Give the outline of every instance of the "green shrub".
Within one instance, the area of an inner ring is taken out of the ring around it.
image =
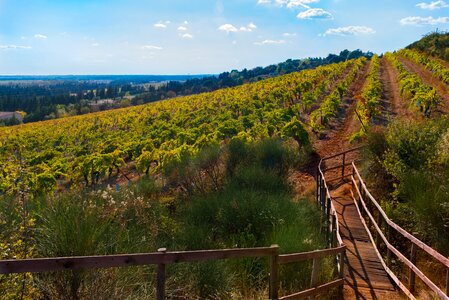
[[[369,133],[368,144],[369,153],[368,157],[371,161],[369,170],[370,178],[380,195],[384,205],[394,220],[409,231],[418,232],[420,237],[444,253],[449,253],[449,233],[447,229],[449,225],[449,180],[447,148],[449,120],[443,119],[420,122],[393,122],[384,134],[382,131]],[[390,191],[390,195],[385,191]]]

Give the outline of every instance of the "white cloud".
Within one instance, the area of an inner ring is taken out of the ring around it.
[[[287,42],[284,40],[266,40],[259,42],[255,42],[254,45],[262,46],[263,45],[277,45],[284,44]]]
[[[159,22],[160,23],[157,23],[153,25],[155,28],[159,28],[162,29],[167,28],[167,25],[163,23]]]
[[[285,7],[293,9],[296,8],[300,7],[309,9],[310,8],[307,4],[316,3],[320,1],[321,0],[258,0],[257,4],[262,5],[274,4],[281,7]]]
[[[187,31],[188,29],[184,26],[180,26],[176,29],[179,31]]]
[[[182,38],[187,39],[192,39],[194,36],[192,34],[186,33],[182,35]]]
[[[418,3],[416,6],[422,9],[429,10],[434,10],[438,9],[445,8],[449,7],[449,6],[446,2],[442,1],[438,0],[440,1],[435,1],[430,3],[422,2],[423,3]]]
[[[376,33],[377,32],[373,29],[369,27],[363,26],[346,26],[348,27],[344,27],[332,28],[328,29],[323,36],[332,35],[346,36],[353,35],[357,36],[360,35],[367,35]]]
[[[331,19],[333,18],[332,14],[320,8],[312,8],[305,11],[301,12],[297,15],[297,18],[302,19]]]
[[[225,24],[221,26],[218,28],[219,30],[227,32],[227,33],[232,32],[236,32],[240,31],[245,32],[251,32],[256,29],[257,29],[257,26],[252,22],[246,26],[242,26],[238,28],[231,24]]]
[[[190,23],[188,21],[184,21],[183,23],[184,25],[188,25]]]
[[[433,25],[444,24],[449,23],[449,17],[440,17],[436,18],[430,17],[407,17],[400,20],[400,24],[406,26],[404,25],[420,26],[429,25]]]
[[[240,31],[248,32],[252,32],[253,30],[257,29],[257,26],[253,23],[252,22],[250,23],[246,26],[244,26],[240,27]]]
[[[13,45],[0,45],[0,50],[13,49],[32,49],[32,47],[31,46],[27,46]]]
[[[99,43],[92,43],[93,48],[94,47],[98,47],[99,45]]]
[[[39,39],[46,39],[49,38],[45,35],[41,34],[36,34],[35,33],[34,38]]]
[[[252,22],[250,23],[249,23],[247,27],[251,29],[257,29],[257,26]]]
[[[287,32],[282,34],[284,37],[293,37],[298,35],[295,33],[290,33]]]
[[[223,31],[225,31],[227,33],[233,32],[237,32],[239,30],[236,27],[231,24],[223,24],[225,25],[221,25],[218,29],[218,30]]]
[[[163,48],[159,46],[151,45],[146,45],[142,46],[142,49],[147,50],[163,50]]]
[[[295,8],[299,7],[308,8],[308,9],[310,8],[308,5],[308,4],[315,3],[319,2],[319,0],[289,0],[286,6],[289,8]]]

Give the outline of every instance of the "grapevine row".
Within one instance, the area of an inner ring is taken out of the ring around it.
[[[370,123],[372,119],[379,114],[379,106],[381,95],[382,89],[382,85],[379,77],[380,61],[378,55],[374,55],[371,60],[370,64],[370,68],[366,77],[366,80],[361,92],[361,99],[357,102],[356,111],[357,115],[361,122],[362,126],[360,130],[353,138],[360,137],[366,134],[366,130]]]
[[[388,60],[394,67],[399,73],[398,79],[400,86],[400,94],[404,97],[409,100],[410,106],[416,107],[427,116],[429,116],[432,108],[436,108],[440,100],[440,99],[435,89],[432,87],[423,83],[422,79],[417,75],[409,72],[402,64],[394,54],[390,53],[386,53],[385,56]]]
[[[225,140],[233,138],[251,140],[269,137],[292,138],[301,145],[308,142],[308,134],[300,120],[302,115],[317,99],[319,95],[348,69],[355,61],[350,61],[343,63],[329,65],[241,86],[139,106],[79,116],[10,127],[0,128],[0,193],[11,192],[31,188],[31,193],[50,192],[54,190],[62,183],[72,183],[76,185],[83,180],[86,185],[95,184],[103,178],[119,173],[124,166],[134,163],[139,171],[145,173],[162,170],[172,162],[182,160],[185,156],[193,155],[206,146],[220,143]]]
[[[309,124],[314,132],[318,133],[322,131],[328,123],[331,117],[335,116],[339,107],[341,103],[342,98],[347,95],[350,86],[357,74],[361,68],[366,62],[366,58],[357,59],[353,67],[344,80],[343,80],[336,85],[334,89],[323,101],[320,107],[312,112],[310,118]]]
[[[449,84],[449,69],[447,68],[436,60],[428,57],[418,52],[406,49],[401,49],[403,50],[398,51],[398,54],[412,60],[413,61],[424,66],[436,76],[446,84]]]

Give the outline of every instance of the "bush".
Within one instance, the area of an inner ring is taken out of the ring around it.
[[[326,243],[320,238],[319,225],[320,220],[319,211],[307,201],[294,202],[287,181],[288,170],[291,165],[292,157],[290,150],[284,147],[279,140],[269,140],[251,144],[247,144],[239,140],[232,140],[227,148],[225,164],[227,176],[225,185],[217,192],[206,195],[198,195],[185,204],[181,212],[183,228],[177,240],[188,249],[200,249],[242,247],[259,247],[278,243],[285,252],[305,251],[324,247]],[[238,278],[231,284],[244,291],[259,289],[266,284],[267,265],[264,259],[241,259],[243,260],[227,261],[224,268],[228,278]],[[223,269],[219,270],[207,269],[206,273],[199,277],[206,276],[207,280],[202,283],[203,279],[195,281],[197,285],[194,289],[201,291],[207,290],[209,295],[214,295],[225,291],[215,286],[214,282],[219,282],[223,276]],[[287,287],[298,290],[298,283],[303,288],[309,284],[310,272],[287,267],[284,272],[295,275],[297,279],[284,281]],[[328,268],[327,262],[322,266]]]
[[[382,197],[389,200],[383,203],[388,209],[396,222],[403,227],[411,231],[420,232],[420,237],[444,253],[449,253],[449,233],[447,229],[449,225],[449,180],[447,148],[449,120],[444,119],[421,122],[395,122],[390,125],[385,133],[381,131],[369,133],[368,141],[369,157],[371,161],[369,172],[370,176]],[[392,192],[389,196],[387,191]]]

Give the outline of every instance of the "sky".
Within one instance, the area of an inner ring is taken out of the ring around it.
[[[215,74],[234,69],[251,68],[273,64],[292,58],[320,57],[346,49],[358,49],[380,53],[399,49],[419,39],[425,34],[437,29],[441,31],[449,30],[449,1],[379,0],[374,1],[352,0],[0,0],[0,75],[126,74]]]

